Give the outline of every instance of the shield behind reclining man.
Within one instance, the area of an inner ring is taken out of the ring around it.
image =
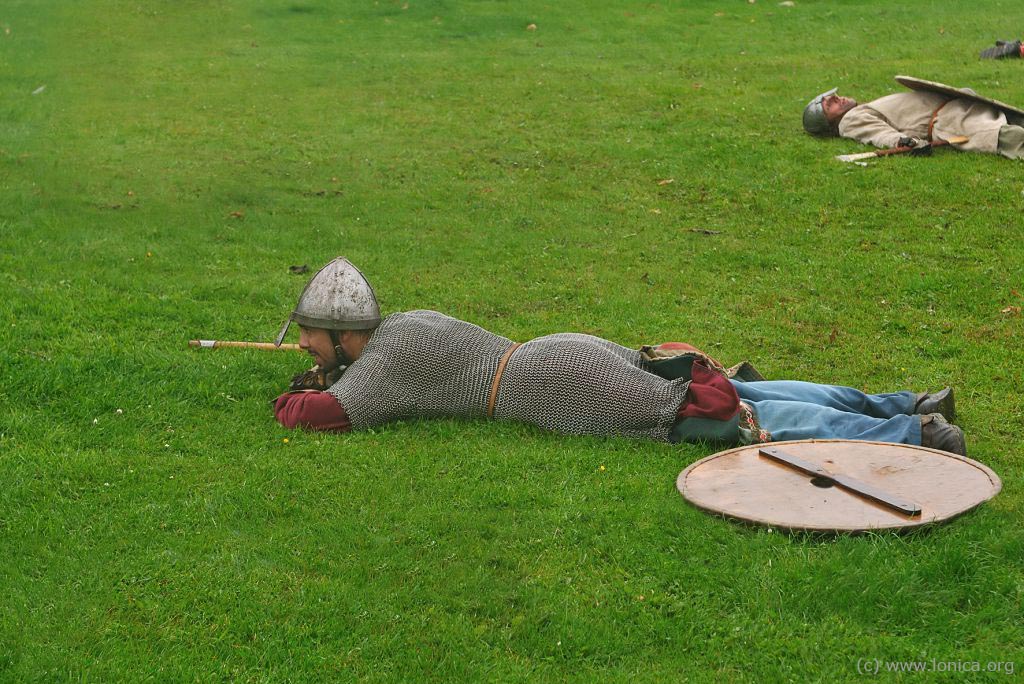
[[[276,341],[279,345],[293,320],[301,329],[299,345],[318,363],[318,368],[295,377],[290,390],[275,401],[275,416],[284,426],[343,432],[408,418],[471,417],[517,420],[560,433],[631,437],[665,441],[718,441],[745,443],[814,438],[858,439],[921,445],[967,455],[962,431],[946,419],[955,420],[952,390],[916,393],[908,391],[869,395],[853,388],[796,381],[740,381],[741,365],[729,370],[695,348],[679,342],[635,350],[583,333],[555,333],[519,344],[473,324],[433,311],[412,311],[381,317],[374,290],[359,270],[341,256],[320,270],[308,283]]]
[[[1024,159],[1024,131],[1015,115],[1009,121],[1006,112],[991,104],[967,97],[956,97],[949,93],[914,90],[896,93],[862,104],[851,98],[838,95],[834,87],[813,98],[803,110],[803,126],[808,133],[821,137],[839,136],[881,148],[904,146],[913,147],[912,155],[930,154],[932,140],[947,140],[955,136],[967,136],[968,142],[952,145],[958,150],[1002,155],[1014,159]]]

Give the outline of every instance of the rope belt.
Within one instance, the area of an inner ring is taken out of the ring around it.
[[[928,126],[927,131],[927,139],[930,143],[932,141],[933,131],[937,118],[941,110],[953,100],[948,100],[935,109],[931,116]]]
[[[501,357],[491,385],[487,410],[487,418],[493,417],[496,400],[502,374],[510,358],[516,349],[520,347],[521,343],[514,343]]]

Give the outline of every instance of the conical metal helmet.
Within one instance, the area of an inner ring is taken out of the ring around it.
[[[337,257],[314,275],[301,294],[295,309],[288,318],[275,341],[275,345],[280,345],[293,321],[302,326],[332,330],[362,330],[376,327],[381,321],[380,309],[372,287],[360,271],[344,257]]]

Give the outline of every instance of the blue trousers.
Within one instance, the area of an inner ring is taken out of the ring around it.
[[[869,395],[850,387],[823,385],[799,381],[772,381],[744,382],[732,381],[741,400],[750,405],[761,428],[770,433],[774,441],[809,439],[842,439],[865,440],[921,445],[921,428],[919,416],[913,415],[916,404],[916,394],[908,391],[893,393]]]

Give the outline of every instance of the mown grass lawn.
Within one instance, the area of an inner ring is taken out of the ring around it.
[[[931,159],[888,159],[861,168],[832,159],[858,146],[804,136],[798,118],[807,99],[833,85],[864,100],[895,91],[897,73],[968,86],[1007,102],[1024,104],[1024,61],[979,62],[977,52],[999,38],[1020,38],[1024,5],[993,0],[897,6],[887,2],[508,2],[249,0],[160,2],[6,0],[0,10],[0,679],[7,681],[858,681],[861,660],[1011,663],[1024,670],[1021,460],[1024,165],[995,157],[938,152]],[[188,350],[188,338],[271,339],[307,278],[289,274],[289,265],[318,266],[342,253],[371,278],[386,311],[435,308],[518,340],[571,329],[632,345],[686,340],[730,363],[749,358],[768,376],[850,384],[873,392],[955,385],[970,453],[1003,477],[1002,495],[951,524],[911,534],[829,538],[771,533],[708,516],[687,505],[673,488],[678,472],[714,448],[561,437],[519,425],[453,421],[413,422],[346,436],[284,431],[272,419],[269,402],[306,363],[298,354]],[[959,680],[1010,681],[1008,675],[966,672]]]

